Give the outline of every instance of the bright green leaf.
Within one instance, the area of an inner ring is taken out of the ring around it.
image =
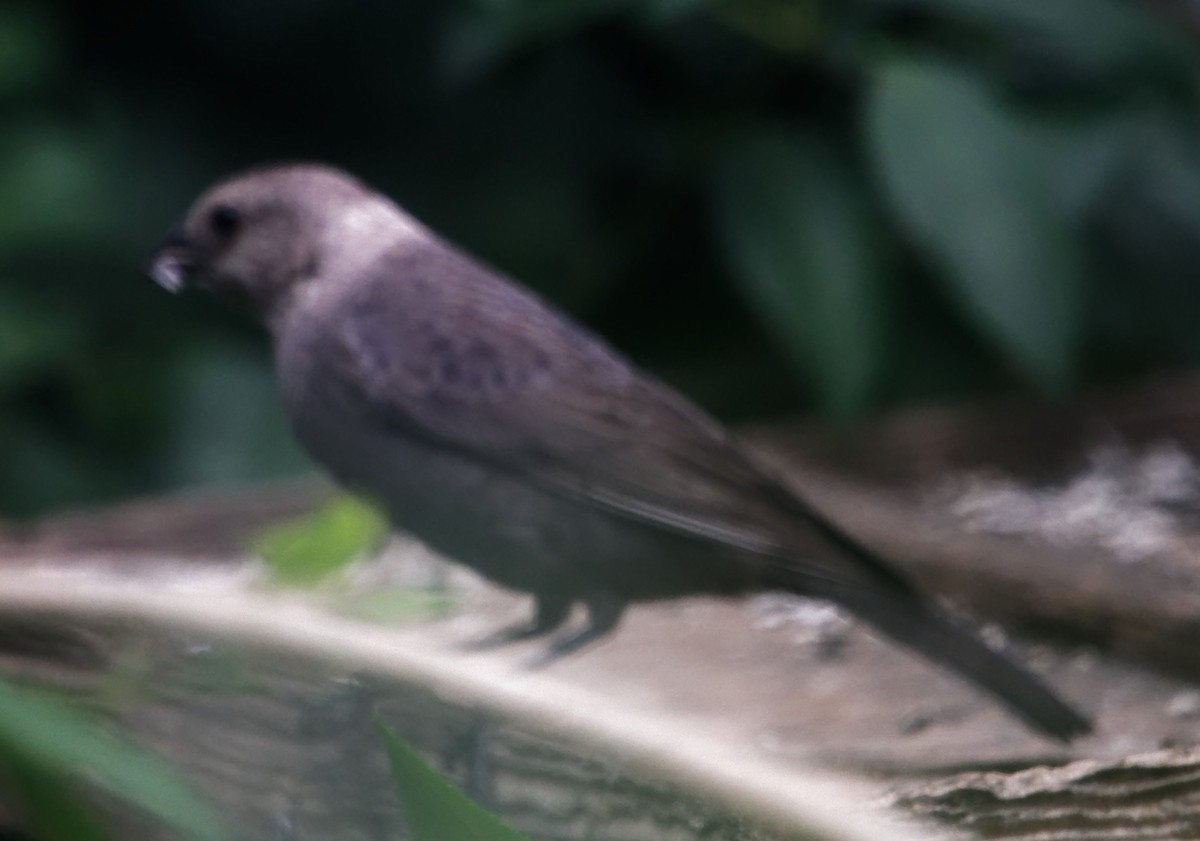
[[[720,231],[742,290],[805,371],[816,381],[824,406],[831,415],[844,418],[862,410],[881,363],[885,315],[883,277],[879,249],[879,233],[866,198],[849,168],[828,145],[796,131],[770,130],[747,136],[728,153],[718,173],[716,204]]]
[[[506,825],[501,820],[478,805],[426,764],[417,753],[384,724],[376,722],[389,759],[393,779],[413,841],[446,841],[451,838],[466,841],[528,841],[527,837]]]
[[[98,787],[149,814],[179,834],[194,841],[220,841],[227,837],[216,814],[165,763],[124,741],[51,696],[18,686],[0,677],[0,754],[17,756],[17,769],[29,767],[40,777],[24,777],[34,788],[35,796],[44,796],[45,773],[78,779]],[[65,827],[82,818],[63,818]],[[44,801],[34,807],[39,810],[48,807]]]
[[[380,545],[388,532],[388,521],[378,509],[350,496],[340,496],[313,513],[296,521],[266,529],[255,541],[256,551],[268,564],[275,578],[282,582],[295,585],[309,585],[314,584]]]
[[[1027,124],[1005,108],[983,82],[966,71],[933,61],[893,61],[880,67],[868,105],[869,138],[883,185],[900,222],[940,268],[939,276],[974,323],[1026,375],[1046,390],[1060,389],[1070,380],[1079,339],[1084,267],[1081,235],[1066,211],[1056,172],[1060,148],[1047,133]]]

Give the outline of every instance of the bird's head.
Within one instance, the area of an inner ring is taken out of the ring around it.
[[[162,287],[175,293],[193,284],[244,304],[261,317],[269,318],[298,287],[321,276],[352,277],[356,268],[417,226],[399,208],[346,173],[330,167],[313,164],[295,164],[256,169],[222,181],[204,192],[188,211],[182,222],[165,238],[148,265],[148,275]]]

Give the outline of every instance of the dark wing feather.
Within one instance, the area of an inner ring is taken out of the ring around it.
[[[390,256],[344,303],[351,311],[341,318],[336,364],[350,367],[344,381],[359,384],[362,402],[372,420],[390,429],[493,464],[530,482],[635,519],[749,552],[819,586],[822,580],[848,586],[857,580],[909,591],[905,582],[857,548],[749,460],[717,423],[668,388],[635,372],[619,355],[523,290],[494,276],[453,251],[440,247]]]

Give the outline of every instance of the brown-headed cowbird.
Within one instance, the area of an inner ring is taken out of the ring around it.
[[[317,165],[281,165],[237,175],[204,192],[152,260],[151,277],[172,292],[192,283],[245,304],[265,324],[272,338],[283,399],[296,435],[310,454],[345,485],[381,503],[396,526],[503,585],[535,595],[536,611],[529,623],[496,636],[504,640],[548,634],[563,626],[574,603],[586,605],[587,622],[549,644],[544,660],[575,650],[612,630],[629,602],[701,593],[730,594],[774,588],[834,601],[884,633],[991,692],[1031,726],[1063,740],[1088,732],[1090,724],[1037,680],[937,611],[907,580],[830,523],[747,454],[724,427],[539,298],[435,236],[388,199],[339,170]]]

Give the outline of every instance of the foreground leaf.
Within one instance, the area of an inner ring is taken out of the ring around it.
[[[15,796],[25,823],[36,837],[45,841],[108,841],[109,837],[85,805],[79,786],[73,784],[67,775],[13,754],[0,758],[0,772],[5,783]]]
[[[878,228],[865,195],[850,170],[829,145],[796,130],[764,130],[743,139],[727,155],[719,172],[716,199],[719,228],[740,286],[762,318],[815,383],[826,413],[843,419],[863,410],[883,357],[885,303]]]
[[[89,821],[72,802],[71,792],[53,784],[56,778],[83,780],[146,812],[174,831],[193,841],[221,841],[227,837],[215,812],[186,785],[167,764],[124,741],[52,696],[26,689],[0,678],[0,756],[16,757],[10,768],[19,788],[34,799],[27,811],[49,838],[92,838]]]
[[[984,83],[967,71],[932,61],[894,61],[880,67],[869,104],[868,131],[878,170],[900,223],[909,230],[914,240],[942,269],[939,276],[970,318],[1025,375],[1047,391],[1059,390],[1071,379],[1080,333],[1084,262],[1082,240],[1057,193],[1056,168],[1060,159],[1054,137],[1024,124],[1000,104]]]
[[[513,829],[474,802],[425,763],[416,752],[383,723],[376,723],[389,758],[393,781],[414,841],[529,841],[527,837]]]

